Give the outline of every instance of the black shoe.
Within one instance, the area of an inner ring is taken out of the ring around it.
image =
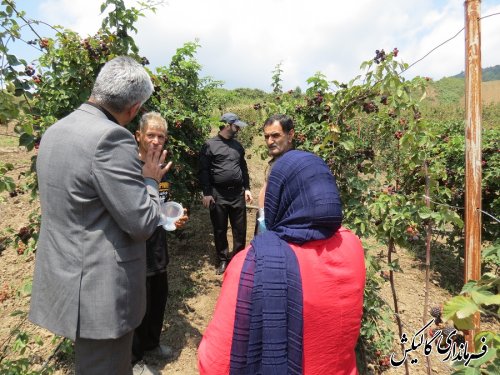
[[[223,274],[225,271],[227,267],[228,262],[226,261],[221,261],[221,262],[217,270],[216,269],[216,274],[219,275]]]

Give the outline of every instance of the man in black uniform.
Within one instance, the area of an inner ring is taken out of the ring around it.
[[[210,208],[210,215],[213,227],[215,245],[219,262],[217,274],[223,274],[229,261],[229,255],[227,235],[228,223],[228,217],[231,224],[233,237],[233,255],[245,247],[246,237],[246,207],[245,202],[252,203],[247,165],[244,156],[245,152],[243,146],[234,138],[241,128],[247,125],[233,113],[226,113],[220,119],[225,125],[221,127],[218,135],[208,140],[204,145],[200,153],[200,166],[199,177],[203,192],[203,204],[205,208]]]
[[[146,375],[156,373],[149,366],[143,363],[142,359],[145,353],[166,359],[172,356],[172,349],[165,345],[160,345],[160,336],[162,329],[168,293],[167,266],[169,262],[166,231],[160,225],[146,242],[147,275],[146,282],[146,313],[140,325],[134,332],[132,350],[133,374]],[[148,148],[162,150],[167,140],[167,124],[160,114],[155,112],[150,112],[143,115],[135,135],[139,146],[139,158],[142,160]],[[167,202],[170,197],[170,182],[167,172],[159,183],[159,192],[160,202]],[[185,216],[176,223],[177,228],[182,226],[188,218]]]

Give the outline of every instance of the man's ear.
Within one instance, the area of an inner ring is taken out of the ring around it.
[[[135,134],[135,138],[137,142],[140,142],[140,134],[141,134],[140,130],[136,130]]]
[[[295,131],[294,133],[294,129],[291,129],[288,134],[289,134],[290,138],[290,143],[291,141],[294,137]]]

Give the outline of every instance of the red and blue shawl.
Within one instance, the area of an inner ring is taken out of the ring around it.
[[[230,360],[230,375],[283,374],[302,374],[303,312],[302,284],[298,261],[288,243],[301,244],[311,241],[330,238],[340,227],[342,220],[342,206],[335,179],[322,159],[310,153],[296,150],[291,150],[278,159],[274,165],[268,180],[265,199],[265,220],[267,231],[255,237],[244,261],[239,283]]]

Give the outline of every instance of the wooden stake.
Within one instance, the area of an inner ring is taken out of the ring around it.
[[[481,84],[482,79],[481,64],[480,9],[480,0],[467,0],[464,2],[465,10],[465,115],[466,160],[465,167],[466,190],[465,195],[465,270],[464,281],[479,280],[481,275],[481,181],[482,177],[481,152]],[[473,338],[480,328],[480,316],[477,312],[474,316],[474,328],[466,336],[470,350],[474,351]]]

